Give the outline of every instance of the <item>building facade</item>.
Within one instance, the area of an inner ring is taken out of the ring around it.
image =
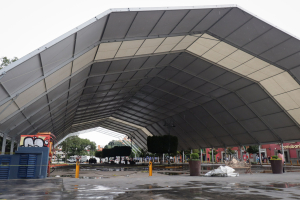
[[[217,153],[214,156],[214,161],[221,162],[222,162],[227,159],[226,158],[230,159],[233,157],[240,159],[242,154],[242,158],[245,160],[249,159],[252,163],[257,161],[258,153],[256,154],[249,154],[245,151],[248,147],[243,146],[242,148],[238,147],[234,147],[230,148],[235,152],[231,155],[228,155],[228,153],[225,157],[225,148],[220,148],[216,149]],[[297,164],[297,160],[299,163],[300,157],[300,142],[296,142],[292,143],[283,143],[284,153],[286,163],[288,163],[292,162],[293,164]],[[270,157],[274,155],[277,155],[279,149],[280,151],[281,149],[281,144],[263,144],[265,145],[261,145],[261,150],[262,162],[267,162],[268,157]],[[203,160],[208,161],[212,161],[212,157],[211,148],[207,148],[204,153],[203,156]]]

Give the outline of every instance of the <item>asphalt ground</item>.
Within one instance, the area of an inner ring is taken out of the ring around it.
[[[205,177],[201,176],[197,177],[189,176],[188,170],[181,170],[169,168],[165,169],[155,170],[150,178],[148,172],[145,168],[138,166],[129,168],[102,166],[87,166],[81,168],[79,179],[72,178],[75,173],[71,166],[55,170],[51,175],[52,177],[45,179],[0,180],[0,199],[150,199],[156,199],[160,200],[167,199],[264,199],[300,199],[300,172],[289,172],[282,174],[260,173],[267,170],[267,168],[258,169],[254,169],[253,175],[245,174],[241,171],[239,177]],[[207,166],[210,167],[218,167],[216,166]]]

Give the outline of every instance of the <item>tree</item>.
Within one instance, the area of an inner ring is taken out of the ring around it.
[[[148,156],[149,154],[147,151],[147,149],[141,149],[140,153],[140,157],[142,157],[142,161],[144,161],[144,158]]]
[[[226,154],[233,155],[231,154],[235,154],[235,151],[231,149],[233,148],[228,147],[226,150]]]
[[[213,149],[213,154],[214,156],[217,155],[218,151],[215,149]],[[212,151],[209,151],[209,154],[212,155]],[[196,152],[195,151],[195,153],[196,153]]]
[[[250,154],[255,154],[259,152],[259,148],[258,145],[253,145],[255,146],[249,146],[246,151],[247,152]]]
[[[89,151],[90,156],[94,156],[95,155],[96,147],[96,143],[94,142],[90,142],[90,143],[87,148]]]
[[[7,66],[13,62],[17,61],[19,59],[17,57],[11,58],[13,59],[9,59],[6,57],[2,57],[1,59],[0,57],[1,64],[0,65],[0,69],[1,69],[6,66]]]
[[[230,160],[232,157],[232,155],[236,153],[233,149],[232,151],[232,148],[228,147],[226,150],[226,154],[230,155]]]
[[[106,145],[105,145],[104,149],[109,149],[114,147],[115,146],[125,146],[121,141],[117,140],[113,140],[111,141]],[[114,145],[109,145],[112,144]]]
[[[77,136],[73,136],[66,139],[66,140],[62,142],[60,146],[62,146],[62,151],[69,155],[67,156],[78,155],[86,155],[88,154],[87,150],[96,148],[96,146],[95,142],[93,142],[87,139],[82,139]]]

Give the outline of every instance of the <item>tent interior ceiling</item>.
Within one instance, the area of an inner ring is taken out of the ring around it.
[[[146,10],[111,10],[91,20],[0,71],[0,132],[16,138],[23,134],[35,134],[42,131],[53,132],[59,141],[71,133],[95,127],[101,127],[135,137],[135,143],[142,148],[146,147],[146,138],[150,135],[164,135],[169,134],[178,136],[180,149],[233,146],[300,140],[300,88],[299,84],[300,72],[300,41],[288,34],[235,6],[214,7]],[[176,127],[169,128],[165,125],[165,121],[172,121]]]

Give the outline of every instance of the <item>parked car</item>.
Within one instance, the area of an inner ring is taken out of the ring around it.
[[[74,163],[76,163],[76,159],[72,157],[71,156],[68,160],[67,158],[67,162]]]

